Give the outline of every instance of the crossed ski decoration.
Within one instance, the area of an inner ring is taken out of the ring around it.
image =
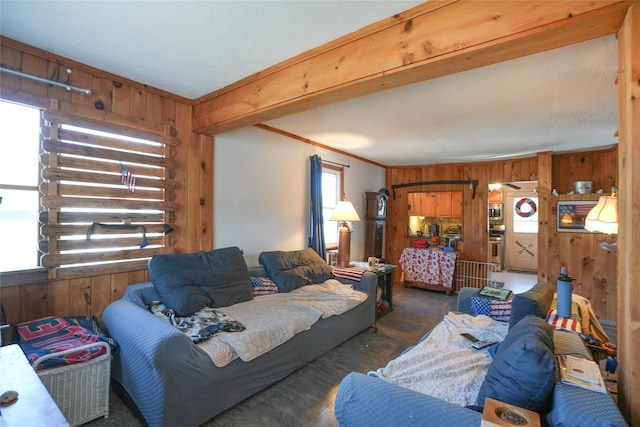
[[[523,254],[521,253],[525,252],[532,256],[536,256],[535,255],[531,250],[528,249],[534,244],[529,244],[527,247],[523,244],[520,242],[516,240],[515,242],[521,249],[518,254]]]

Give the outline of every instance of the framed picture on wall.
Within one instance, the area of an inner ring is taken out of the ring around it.
[[[585,229],[585,219],[589,212],[597,203],[597,201],[558,201],[557,206],[557,232],[576,232],[591,233]]]

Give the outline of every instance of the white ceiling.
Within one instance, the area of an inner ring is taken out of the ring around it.
[[[616,41],[613,35],[587,42],[342,102],[270,121],[266,124],[334,148],[389,166],[467,162],[526,156],[542,151],[564,152],[609,147],[618,142],[613,133],[617,130]],[[0,34],[91,66],[192,99],[214,91],[274,64],[419,4],[419,1],[303,1],[299,0],[277,1],[24,1],[0,0]]]

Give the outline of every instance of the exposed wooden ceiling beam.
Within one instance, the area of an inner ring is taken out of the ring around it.
[[[367,27],[276,65],[195,101],[193,115],[194,131],[211,135],[251,125],[331,103],[552,49],[617,32],[632,1],[614,1],[588,2],[581,0],[550,1],[432,1]]]

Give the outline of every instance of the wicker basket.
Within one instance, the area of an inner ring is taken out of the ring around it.
[[[77,426],[102,416],[107,418],[109,411],[109,393],[111,358],[111,349],[109,344],[102,342],[95,343],[40,357],[33,364],[34,369],[48,358],[59,356],[98,346],[106,347],[106,353],[98,357],[85,362],[37,371],[40,378],[65,417],[71,426]]]

